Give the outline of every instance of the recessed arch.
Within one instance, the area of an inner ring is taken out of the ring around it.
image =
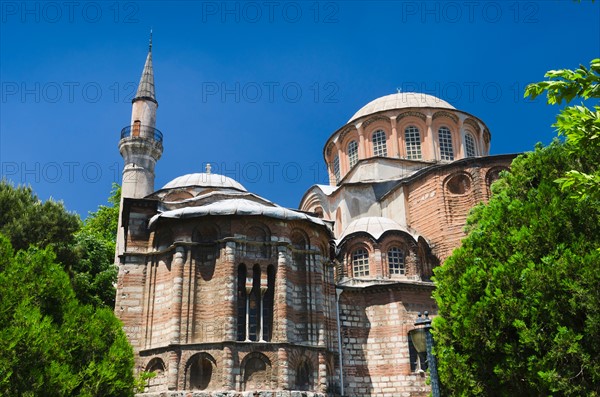
[[[472,187],[472,180],[471,176],[467,173],[463,172],[459,172],[452,175],[447,178],[445,184],[446,189],[450,194],[457,195],[462,195],[467,194],[471,191]]]
[[[244,391],[249,390],[253,390],[270,389],[271,384],[270,380],[272,372],[272,365],[268,357],[261,353],[257,352],[253,352],[245,356],[240,365],[242,372],[242,377],[243,381],[242,388]]]
[[[310,361],[307,357],[302,357],[297,364],[295,368],[294,390],[303,391],[309,391],[313,389],[313,369]]]
[[[209,353],[201,352],[193,355],[188,361],[186,367],[186,377],[185,375],[186,386],[188,390],[206,390],[210,388],[212,379],[216,369],[216,360]]]

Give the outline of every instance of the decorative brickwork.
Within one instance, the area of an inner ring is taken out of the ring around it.
[[[513,156],[488,156],[491,135],[483,122],[439,99],[426,94],[399,93],[379,98],[366,105],[328,139],[324,152],[333,186],[313,186],[303,197],[299,212],[283,208],[249,192],[233,179],[208,172],[184,175],[153,192],[155,164],[162,154],[162,134],[141,140],[140,114],[154,130],[156,102],[153,96],[134,99],[131,132],[120,141],[120,149],[126,162],[124,176],[134,182],[124,185],[116,253],[119,269],[115,310],[134,349],[137,370],[154,372],[143,397],[423,397],[429,394],[426,376],[408,338],[419,312],[436,313],[431,277],[434,268],[442,263],[460,243],[468,213],[473,206],[490,198],[490,186],[509,165]],[[481,157],[465,156],[462,125],[474,130],[471,145]],[[443,128],[446,152],[442,157],[439,135]],[[153,76],[150,54],[143,75]],[[140,83],[142,91],[155,84],[147,78]],[[453,121],[448,127],[433,121],[440,117]]]

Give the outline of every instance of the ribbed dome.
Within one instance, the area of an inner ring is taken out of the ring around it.
[[[447,102],[434,96],[422,93],[407,92],[405,93],[398,93],[385,96],[375,99],[364,106],[351,117],[348,122],[350,122],[364,116],[386,110],[421,107],[443,108],[450,109],[456,109]]]
[[[187,187],[195,186],[206,187],[227,188],[231,188],[243,191],[247,191],[242,185],[233,179],[223,175],[218,174],[198,173],[194,173],[177,177],[171,181],[164,185],[162,189],[169,189]]]
[[[380,217],[364,217],[353,221],[349,224],[338,239],[339,243],[346,237],[354,233],[361,232],[367,233],[377,240],[386,232],[392,230],[404,231],[416,237],[413,233],[393,220],[388,218]]]

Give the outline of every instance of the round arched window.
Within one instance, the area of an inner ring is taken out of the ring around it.
[[[351,168],[357,163],[358,159],[358,145],[356,141],[351,141],[348,145],[348,152],[347,150],[348,155],[349,167]]]
[[[438,131],[439,144],[440,156],[441,160],[447,160],[451,161],[454,160],[454,155],[452,142],[452,138],[450,130],[446,127],[440,127]]]
[[[373,151],[373,155],[383,157],[387,156],[386,137],[386,133],[382,130],[378,130],[373,133],[372,137]]]

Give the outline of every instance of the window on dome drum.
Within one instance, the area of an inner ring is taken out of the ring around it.
[[[440,155],[441,160],[454,160],[454,157],[452,143],[452,138],[450,130],[446,127],[440,127],[438,132]]]
[[[418,128],[414,126],[408,126],[405,130],[405,135],[406,155],[407,159],[418,160],[422,158],[421,149],[421,145],[420,132]]]
[[[397,247],[391,247],[388,252],[388,259],[389,275],[406,275],[405,260],[405,255],[404,251]]]
[[[333,164],[333,168],[334,174],[336,181],[336,183],[338,183],[340,179],[340,162],[339,155],[337,155],[334,157]]]
[[[368,252],[364,249],[359,249],[354,251],[352,255],[352,262],[353,276],[356,277],[369,276],[369,257]]]
[[[348,145],[348,151],[347,149],[349,163],[349,167],[351,168],[357,163],[358,159],[358,145],[356,141],[351,141]]]
[[[466,133],[465,136],[465,147],[466,157],[475,157],[476,155],[475,145],[475,141],[473,137],[470,133]]]
[[[373,133],[372,137],[373,151],[373,156],[379,156],[383,157],[387,156],[386,137],[386,133],[382,130],[378,130]]]

